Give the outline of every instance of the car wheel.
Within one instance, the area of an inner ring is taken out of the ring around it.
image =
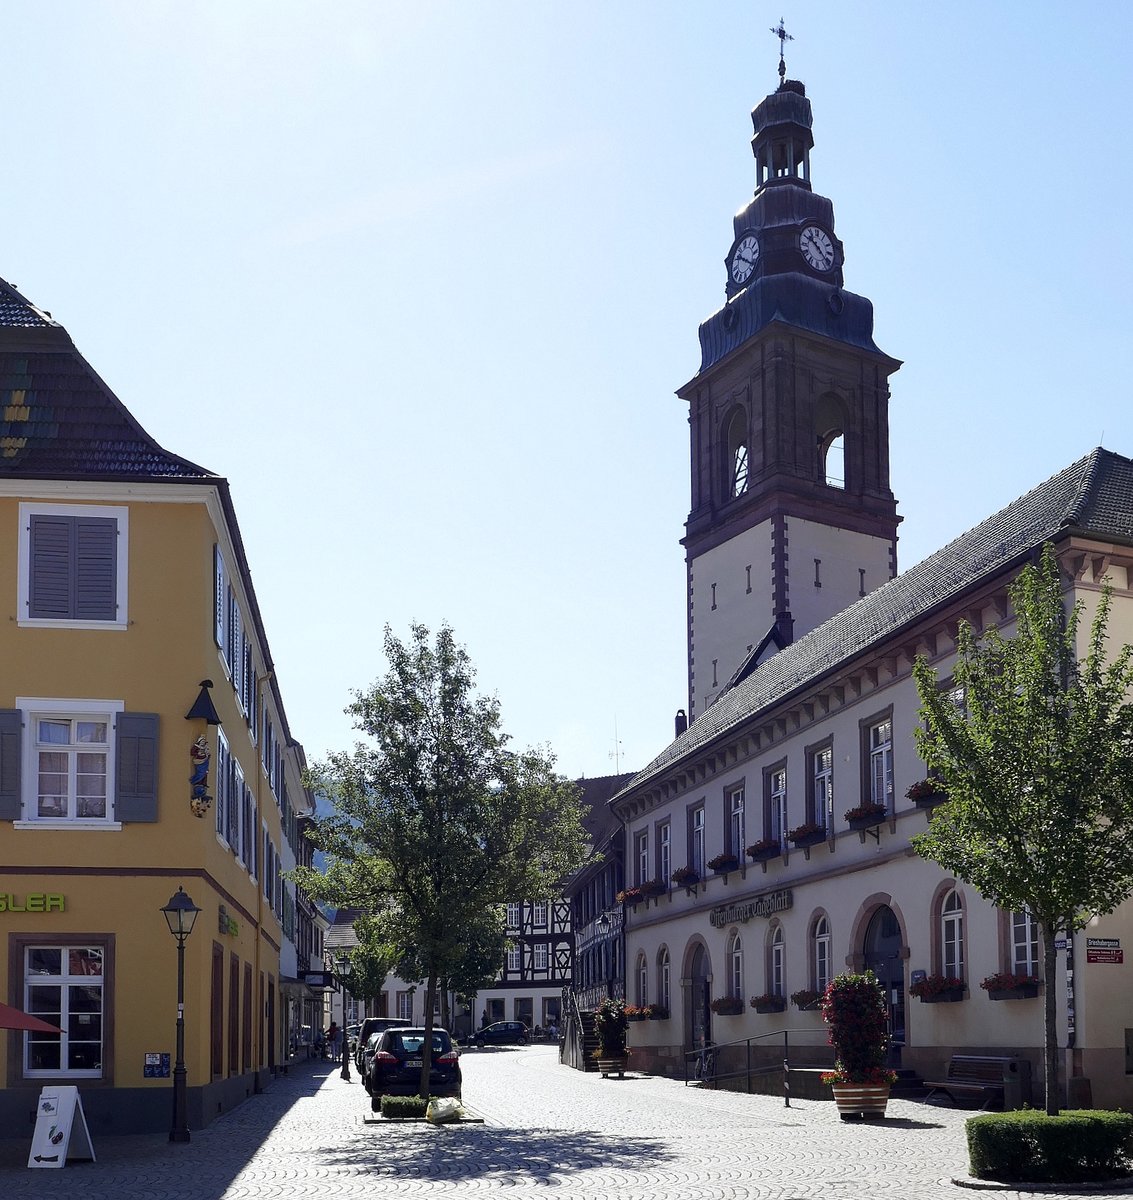
[[[372,1112],[380,1112],[381,1106],[380,1098],[376,1097],[371,1094],[371,1098],[370,1103]]]
[[[521,1035],[518,1040],[518,1044],[522,1045],[526,1045],[528,1041],[528,1037],[525,1035]]]

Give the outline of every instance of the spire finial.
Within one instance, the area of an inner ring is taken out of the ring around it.
[[[785,80],[786,71],[785,62],[785,42],[788,40],[794,40],[793,36],[787,33],[785,28],[784,19],[781,17],[778,27],[773,27],[769,30],[778,37],[780,41],[780,62],[778,67],[778,71],[781,83]]]

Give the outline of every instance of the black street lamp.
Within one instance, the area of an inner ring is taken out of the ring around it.
[[[180,886],[177,892],[161,910],[165,917],[171,934],[177,938],[178,962],[176,1042],[176,1059],[173,1076],[173,1108],[169,1141],[174,1142],[190,1142],[190,1134],[187,1119],[187,1079],[184,1058],[184,943],[192,931],[199,909]]]
[[[342,1013],[343,1018],[341,1030],[342,1052],[341,1079],[346,1082],[351,1082],[352,1078],[349,1067],[349,1053],[347,1029],[347,997],[349,989],[353,986],[354,974],[352,968],[349,953],[342,952],[335,961],[335,977],[342,989],[343,998]]]

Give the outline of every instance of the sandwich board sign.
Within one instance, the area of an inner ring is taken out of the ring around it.
[[[96,1161],[77,1086],[71,1085],[44,1086],[37,1104],[35,1129],[28,1164],[28,1168],[61,1168],[69,1159]]]

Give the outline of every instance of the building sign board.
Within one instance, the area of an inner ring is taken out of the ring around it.
[[[713,909],[710,915],[710,922],[713,927],[718,928],[737,922],[745,923],[754,917],[768,918],[776,913],[788,910],[793,906],[793,892],[789,889],[780,889],[773,891],[761,893],[743,900]]]
[[[65,912],[65,896],[61,894],[31,893],[22,896],[11,893],[0,893],[0,912]]]
[[[1123,951],[1118,938],[1086,938],[1086,953],[1087,963],[1123,963]]]

